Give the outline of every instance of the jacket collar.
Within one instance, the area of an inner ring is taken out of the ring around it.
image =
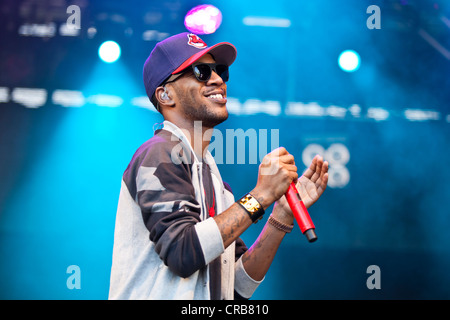
[[[194,158],[194,162],[197,163],[201,162],[194,151],[193,147],[191,145],[189,140],[186,136],[183,129],[180,128],[173,123],[167,120],[166,119],[163,123],[163,129],[168,131],[175,135],[178,138],[187,146],[188,146]],[[215,161],[212,155],[209,150],[207,150],[203,159],[203,161],[207,163],[210,167],[216,167]]]

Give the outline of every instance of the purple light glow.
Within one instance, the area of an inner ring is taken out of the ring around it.
[[[219,9],[211,5],[200,5],[193,8],[186,14],[184,22],[186,28],[190,31],[196,34],[210,34],[215,32],[219,27],[222,21],[222,15]]]

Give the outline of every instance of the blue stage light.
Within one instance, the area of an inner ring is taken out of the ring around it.
[[[338,59],[338,62],[341,69],[347,72],[353,72],[359,69],[360,65],[360,57],[358,53],[352,50],[346,50],[341,53]]]
[[[104,41],[100,46],[98,52],[99,56],[101,60],[107,63],[112,63],[117,61],[120,57],[121,53],[121,49],[119,45],[114,41]]]

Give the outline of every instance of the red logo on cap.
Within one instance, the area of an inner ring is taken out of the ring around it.
[[[207,44],[201,39],[196,35],[194,34],[188,34],[188,45],[190,45],[199,49],[202,49],[207,47]]]

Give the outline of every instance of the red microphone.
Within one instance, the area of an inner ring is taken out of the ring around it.
[[[301,199],[297,189],[293,181],[285,195],[288,203],[299,226],[302,232],[306,237],[309,242],[313,242],[317,240],[317,237],[315,231],[315,227],[304,204]]]

